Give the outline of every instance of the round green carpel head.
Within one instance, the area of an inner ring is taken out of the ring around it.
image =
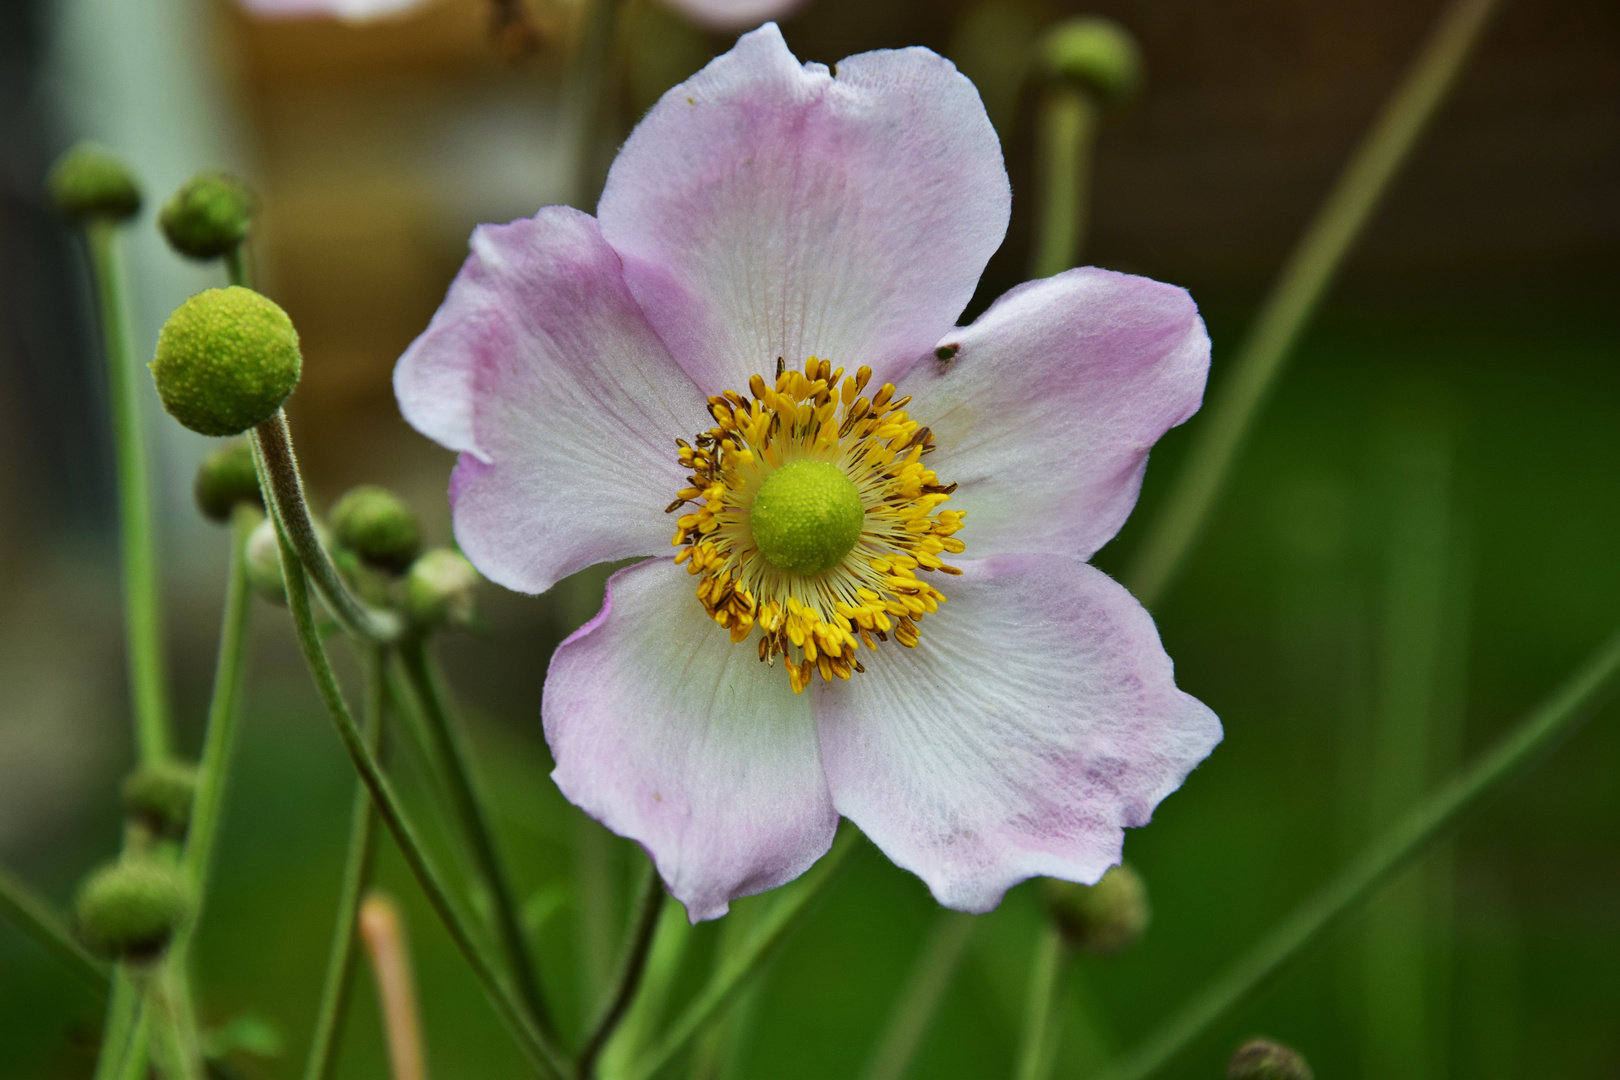
[[[59,213],[71,221],[81,222],[96,219],[122,221],[134,216],[142,204],[141,190],[127,164],[105,148],[83,141],[71,148],[59,158],[50,170],[47,180],[48,191]]]
[[[75,924],[80,937],[91,950],[109,958],[147,960],[159,955],[175,932],[190,917],[191,907],[189,893],[178,868],[168,861],[148,856],[131,856],[94,872],[80,887],[75,902]]]
[[[1043,74],[1049,79],[1077,87],[1095,96],[1101,105],[1117,105],[1131,95],[1141,79],[1140,52],[1132,36],[1119,24],[1108,18],[1089,16],[1069,19],[1055,25],[1044,33],[1038,45],[1038,63]]]
[[[1138,941],[1147,928],[1151,914],[1146,886],[1139,874],[1127,865],[1112,867],[1093,887],[1050,878],[1043,882],[1043,900],[1049,917],[1071,947],[1090,954],[1109,955],[1119,953]]]
[[[363,485],[347,492],[333,507],[330,517],[331,526],[337,543],[355,552],[365,563],[395,574],[403,574],[409,569],[421,549],[420,532],[415,515],[397,496],[380,486]]]
[[[217,259],[233,250],[243,242],[250,230],[254,207],[251,193],[243,183],[231,176],[217,173],[199,173],[177,190],[165,203],[159,215],[159,224],[170,245],[182,254],[198,259]]]
[[[1304,1057],[1290,1047],[1266,1038],[1254,1038],[1242,1045],[1234,1054],[1228,1063],[1227,1076],[1232,1080],[1313,1080],[1313,1073]]]
[[[458,552],[447,548],[429,550],[415,560],[408,572],[405,583],[406,609],[413,622],[421,626],[430,627],[445,623],[460,626],[470,625],[475,617],[475,593],[480,577],[469,561]]]
[[[205,435],[222,436],[238,434],[273,416],[297,384],[302,370],[298,335],[286,313],[272,301],[249,289],[233,286],[201,292],[178,307],[161,330],[154,360],[149,364],[165,409],[187,428]]]
[[[857,487],[842,470],[829,462],[804,459],[781,466],[767,477],[756,492],[749,516],[754,542],[762,556],[778,569],[801,575],[816,575],[837,566],[858,542],[865,522],[864,508]]]
[[[123,800],[128,814],[158,835],[178,839],[186,834],[197,784],[196,768],[187,762],[166,761],[140,767],[126,778],[122,787]]]
[[[244,502],[262,506],[263,502],[250,447],[245,440],[237,440],[223,446],[208,455],[200,464],[194,482],[194,498],[199,509],[206,518],[217,523],[229,522],[235,506]]]

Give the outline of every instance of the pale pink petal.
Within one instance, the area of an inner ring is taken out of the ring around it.
[[[429,0],[239,0],[242,6],[254,15],[266,18],[291,18],[332,17],[351,22],[361,22],[394,16],[424,5]]]
[[[1145,825],[1155,807],[1222,738],[1219,722],[1209,709],[1174,686],[1172,667],[1149,616],[1125,589],[1088,564],[1060,555],[1011,555],[962,562],[963,577],[940,582],[950,600],[921,622],[921,644],[913,650],[886,645],[865,659],[867,671],[845,682],[817,685],[816,712],[825,767],[835,806],[897,863],[921,876],[941,904],[974,913],[992,909],[1011,885],[1037,874],[1091,883],[1120,858],[1124,828]]]
[[[968,512],[962,538],[971,557],[1008,552],[1054,552],[1087,558],[1116,534],[1136,503],[1150,448],[1170,428],[1188,419],[1201,403],[1209,363],[1210,343],[1192,298],[1183,289],[1144,278],[1085,267],[1012,289],[971,325],[944,336],[937,353],[908,372],[900,391],[914,396],[909,414],[934,432],[938,448],[928,463],[943,481],[960,485],[949,506]]]
[[[751,642],[736,645],[706,614],[695,594],[697,580],[665,558],[639,564],[613,575],[603,612],[557,649],[545,682],[542,719],[556,765],[553,777],[567,798],[618,834],[637,840],[650,852],[671,893],[683,903],[693,921],[721,916],[732,899],[770,889],[799,876],[829,848],[837,822],[823,775],[809,695],[793,695],[782,669],[760,663]]]
[[[806,0],[662,0],[665,4],[708,28],[719,31],[732,31],[754,27],[768,20],[785,17],[805,5]]]
[[[593,563],[668,551],[675,523],[663,510],[685,483],[674,440],[710,424],[704,398],[671,358],[625,289],[617,257],[602,239],[594,218],[566,207],[548,207],[533,218],[475,230],[470,256],[428,328],[400,359],[393,382],[405,418],[421,432],[461,454],[451,488],[456,537],[465,554],[488,578],[515,590],[540,593],[568,574]]]
[[[751,373],[771,374],[778,355],[796,367],[812,354],[846,367],[872,366],[879,382],[896,377],[953,326],[1005,231],[1011,195],[997,140],[974,86],[946,60],[921,48],[860,54],[838,63],[836,79],[821,64],[798,64],[773,23],[744,36],[734,49],[664,96],[631,135],[611,170],[599,209],[604,235],[624,259],[628,285],[677,359],[707,393],[744,388]]]

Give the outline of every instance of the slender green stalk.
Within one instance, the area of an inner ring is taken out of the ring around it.
[[[66,925],[46,901],[22,882],[0,867],[0,913],[50,954],[65,965],[83,984],[102,998],[108,994],[109,970],[74,940]]]
[[[300,648],[339,736],[372,797],[373,803],[422,889],[532,1067],[543,1077],[566,1077],[569,1068],[545,1034],[531,1020],[501,967],[474,930],[475,923],[461,908],[422,842],[416,829],[354,721],[325,653],[311,610],[307,582],[299,556],[284,532],[281,536],[283,574],[291,613]]]
[[[1143,603],[1151,607],[1164,597],[1205,525],[1256,416],[1317,305],[1402,164],[1449,91],[1498,0],[1451,0],[1439,17],[1422,50],[1348,164],[1278,276],[1234,362],[1198,428],[1187,461],[1154,518],[1123,579]]]
[[[864,1080],[904,1080],[914,1055],[950,983],[956,968],[971,938],[976,922],[973,916],[943,909],[938,914],[902,991],[875,1046],[863,1075]]]
[[[131,697],[139,759],[144,765],[162,761],[170,754],[173,742],[164,659],[159,585],[146,448],[136,374],[117,224],[104,219],[88,223],[86,234],[96,284],[103,343],[107,361],[118,488],[127,648]]]
[[[131,1040],[136,1026],[140,994],[125,969],[121,965],[113,971],[108,1007],[104,1022],[102,1041],[93,1080],[120,1080],[124,1072],[124,1064],[131,1048]]]
[[[1076,265],[1083,240],[1090,183],[1090,167],[1099,111],[1098,105],[1089,94],[1071,85],[1055,84],[1046,90],[1040,113],[1037,157],[1039,173],[1039,214],[1030,271],[1031,279],[1050,277]]]
[[[151,1018],[160,1039],[157,1057],[164,1080],[204,1080],[205,1073],[199,1039],[191,1007],[188,988],[184,985],[183,968],[166,959],[152,972],[145,988],[146,1012]]]
[[[857,844],[858,834],[853,828],[842,830],[827,855],[795,884],[783,888],[783,894],[765,915],[746,945],[733,956],[726,958],[701,992],[678,1017],[653,1048],[628,1071],[632,1080],[651,1080],[711,1022],[723,1012],[737,994],[803,921],[837,878],[837,873]]]
[[[227,251],[223,258],[230,285],[252,288],[251,260],[249,255],[248,244],[244,241]]]
[[[603,135],[611,124],[616,128],[618,123],[613,116],[618,97],[615,93],[613,52],[619,37],[618,28],[622,0],[589,0],[589,9],[578,49],[575,54],[568,95],[578,127],[577,184],[577,207],[591,212],[604,186],[606,163]],[[623,132],[616,132],[612,142],[616,145]]]
[[[550,1035],[555,1030],[529,954],[506,862],[500,851],[485,804],[474,778],[471,757],[461,726],[452,719],[444,686],[429,656],[425,637],[417,636],[403,641],[399,648],[400,661],[427,727],[439,772],[447,782],[452,804],[472,853],[476,869],[492,900],[495,934],[519,990],[535,1023]]]
[[[1388,878],[1454,825],[1463,812],[1522,772],[1561,737],[1567,735],[1613,690],[1620,667],[1620,635],[1611,637],[1576,673],[1479,761],[1461,770],[1366,847],[1315,894],[1274,927],[1248,954],[1209,984],[1141,1046],[1110,1067],[1104,1074],[1107,1080],[1142,1080],[1162,1068],[1217,1022],[1257,993],[1287,963],[1320,938],[1324,932],[1364,904]]]
[[[681,905],[666,897],[662,905],[641,987],[629,1011],[608,1043],[599,1060],[598,1073],[616,1079],[625,1075],[651,1042],[665,1013],[671,990],[682,965],[692,934],[692,927]]]
[[[1055,1016],[1065,974],[1070,958],[1070,952],[1057,928],[1048,926],[1043,929],[1037,943],[1032,966],[1014,1080],[1046,1080],[1051,1074],[1056,1054],[1059,1023]]]
[[[126,1052],[120,1062],[117,1072],[113,1074],[116,1080],[148,1080],[153,1018],[144,995],[137,990],[136,995],[137,1004]]]
[[[600,1054],[633,1002],[643,979],[665,897],[663,884],[655,868],[649,864],[618,973],[605,1007],[591,1028],[577,1058],[576,1073],[583,1080],[590,1080]]]
[[[375,814],[366,785],[357,778],[351,809],[347,851],[339,894],[336,918],[317,1015],[304,1073],[304,1080],[327,1080],[335,1063],[339,1038],[346,1018],[349,991],[353,978],[359,907],[370,880],[375,848]],[[375,647],[365,648],[366,682],[362,712],[363,738],[373,754],[379,753],[384,699],[387,693],[386,660]]]

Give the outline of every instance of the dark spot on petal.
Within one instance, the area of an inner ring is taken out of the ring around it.
[[[935,358],[941,361],[948,361],[953,359],[959,350],[960,346],[956,344],[950,344],[939,347],[935,351]]]

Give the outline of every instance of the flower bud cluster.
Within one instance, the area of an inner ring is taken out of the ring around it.
[[[69,220],[81,223],[96,220],[125,221],[138,213],[143,202],[141,190],[130,169],[120,158],[101,146],[87,142],[76,145],[56,161],[47,178],[47,189],[59,213]]]
[[[197,772],[192,764],[176,761],[167,761],[140,767],[125,779],[122,789],[123,803],[131,820],[142,825],[155,836],[178,840],[184,837],[188,827],[197,784]]]
[[[1051,80],[1073,86],[1091,95],[1103,106],[1117,105],[1130,96],[1140,81],[1141,65],[1140,52],[1133,38],[1122,26],[1108,18],[1089,16],[1069,19],[1055,25],[1044,34],[1038,46],[1038,62],[1043,74]]]
[[[212,259],[222,257],[237,248],[247,238],[253,215],[253,198],[245,185],[232,176],[216,173],[200,173],[176,191],[164,205],[159,216],[160,227],[172,247],[183,254],[196,259]]]
[[[164,949],[176,931],[189,920],[193,906],[183,876],[171,860],[154,855],[130,855],[91,874],[79,888],[74,907],[75,925],[78,935],[91,950],[107,958],[140,961],[155,959]]]

